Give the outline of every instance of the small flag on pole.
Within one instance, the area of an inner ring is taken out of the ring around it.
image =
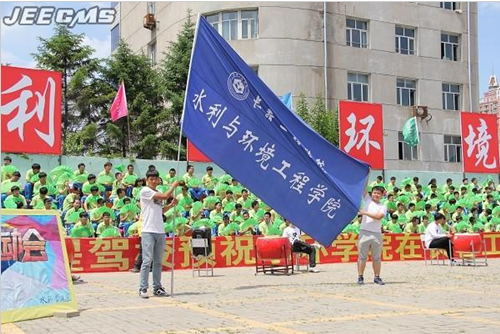
[[[110,111],[111,115],[111,120],[114,122],[119,119],[128,115],[127,101],[126,97],[125,88],[123,82],[120,85],[119,89],[111,107]]]
[[[404,140],[404,142],[410,146],[415,146],[419,144],[419,137],[418,126],[417,122],[416,117],[412,117],[405,122],[402,132]]]

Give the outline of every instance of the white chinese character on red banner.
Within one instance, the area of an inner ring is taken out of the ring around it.
[[[55,128],[54,124],[56,84],[54,79],[48,78],[43,94],[38,91],[33,91],[29,88],[33,83],[31,78],[27,75],[23,74],[20,80],[3,91],[2,95],[10,94],[19,92],[18,97],[1,107],[1,115],[8,115],[17,110],[17,114],[7,123],[7,129],[10,133],[16,130],[20,139],[24,142],[24,125],[28,122],[36,115],[39,122],[42,122],[45,116],[44,113],[46,103],[48,99],[48,111],[49,125],[48,134],[37,129],[35,130],[39,137],[49,145],[54,147],[55,135]],[[36,105],[32,110],[28,110],[28,101],[36,95]]]
[[[380,144],[376,141],[370,139],[370,132],[375,122],[374,117],[370,115],[364,118],[359,120],[359,124],[366,125],[366,127],[358,132],[356,132],[356,123],[357,119],[355,114],[351,113],[347,118],[348,121],[352,126],[346,130],[345,133],[349,138],[348,142],[344,149],[348,154],[355,145],[358,151],[364,144],[365,153],[370,155],[370,146],[372,146],[376,149],[380,150],[381,148]]]
[[[483,166],[488,169],[495,169],[497,166],[497,162],[494,156],[491,162],[492,163],[488,163],[489,158],[488,155],[490,144],[489,142],[492,138],[491,134],[488,132],[488,128],[486,123],[483,119],[479,119],[481,124],[476,128],[477,132],[475,132],[473,127],[469,123],[468,127],[469,135],[463,139],[468,144],[467,152],[467,156],[470,157],[476,150],[477,152],[475,155],[476,159],[475,166],[477,166],[482,162]]]

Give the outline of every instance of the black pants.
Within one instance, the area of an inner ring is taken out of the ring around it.
[[[430,248],[445,249],[448,255],[449,259],[453,259],[453,243],[450,242],[450,238],[448,237],[441,237],[432,240],[428,248]]]
[[[297,240],[293,243],[292,252],[299,253],[305,253],[309,255],[309,266],[313,269],[316,265],[315,258],[316,254],[316,250],[314,246],[312,246],[309,244],[299,240]]]

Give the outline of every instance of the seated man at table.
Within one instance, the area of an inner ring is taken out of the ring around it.
[[[425,244],[427,248],[445,249],[447,253],[450,260],[454,262],[453,257],[453,245],[451,241],[452,237],[452,234],[444,234],[441,226],[445,221],[445,216],[441,213],[436,213],[434,222],[428,224],[425,234]]]
[[[309,264],[310,268],[309,271],[315,273],[320,272],[316,267],[316,263],[315,259],[316,255],[316,248],[320,248],[319,244],[312,245],[304,242],[300,240],[301,236],[301,231],[296,227],[286,218],[286,222],[288,225],[284,230],[282,236],[288,238],[292,246],[292,253],[305,253],[309,255]]]

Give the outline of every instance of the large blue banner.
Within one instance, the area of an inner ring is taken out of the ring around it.
[[[190,71],[183,122],[184,134],[206,155],[279,213],[289,219],[313,238],[328,246],[357,213],[364,185],[369,169],[367,165],[346,155],[312,130],[284,105],[280,100],[257,76],[202,16],[198,24]]]

